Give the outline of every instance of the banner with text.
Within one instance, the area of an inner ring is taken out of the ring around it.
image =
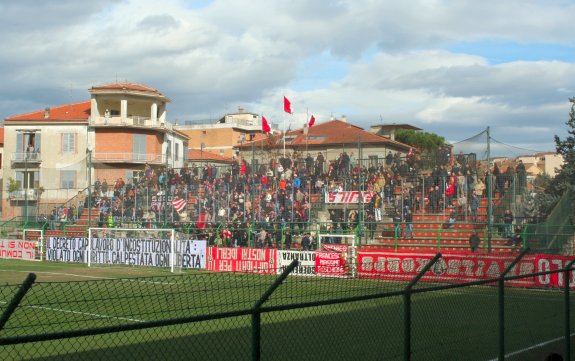
[[[276,249],[237,248],[217,247],[208,247],[208,258],[207,269],[212,271],[235,272],[264,273],[276,273]]]
[[[35,260],[40,258],[36,258],[36,248],[38,245],[38,241],[11,240],[4,239],[0,239],[0,258],[12,259],[31,260]]]
[[[343,276],[345,273],[345,253],[335,252],[331,251],[317,251],[315,260],[316,272],[318,275],[335,276]]]
[[[316,255],[315,251],[298,251],[279,250],[277,253],[277,273],[280,274],[287,268],[292,261],[297,259],[299,261],[299,265],[293,270],[292,275],[316,275],[316,270],[315,261]]]
[[[566,267],[569,262],[570,262],[575,258],[572,256],[548,255],[542,254],[535,255],[536,261],[536,266],[537,272],[542,272],[558,270]],[[564,288],[565,274],[563,272],[556,273],[536,276],[536,282],[537,286],[542,287]],[[575,288],[575,271],[571,271],[570,277],[569,288]]]
[[[508,266],[515,259],[516,255],[482,255],[470,253],[468,254],[446,254],[438,260],[428,273],[423,276],[422,281],[467,282],[479,280],[497,278]],[[412,280],[435,255],[431,253],[396,253],[376,251],[359,251],[358,256],[358,277],[373,277],[394,280]],[[506,275],[510,276],[531,274],[537,272],[535,256],[530,255],[525,257]],[[536,285],[534,277],[530,277],[506,282],[507,285],[527,287],[532,287]]]
[[[360,201],[359,196],[359,191],[341,191],[339,192],[326,192],[325,199],[327,204],[356,204]],[[372,200],[374,193],[370,191],[362,191],[361,194],[362,195],[361,200],[362,203],[368,203]]]
[[[172,249],[170,240],[121,238],[93,238],[91,246],[91,262],[99,264],[118,264],[138,266],[170,267]],[[88,238],[80,238],[48,237],[46,249],[46,259],[50,261],[87,263],[88,258]],[[175,251],[174,258],[176,267],[189,268],[206,268],[206,240],[177,240],[175,244]]]

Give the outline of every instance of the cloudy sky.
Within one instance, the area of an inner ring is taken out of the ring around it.
[[[172,99],[167,116],[173,122],[212,120],[243,107],[250,112],[261,113],[280,127],[291,122],[292,129],[303,125],[308,114],[314,114],[319,122],[345,115],[349,121],[365,128],[381,123],[408,123],[438,134],[453,142],[469,138],[490,127],[493,139],[521,152],[554,150],[553,135],[566,136],[570,97],[575,97],[575,0],[506,0],[502,1],[432,0],[389,1],[385,0],[213,0],[86,0],[1,0],[0,5],[0,37],[3,47],[0,57],[0,70],[3,82],[0,88],[0,118],[58,105],[89,99],[88,87],[119,81],[139,83],[154,87]],[[291,99],[295,115],[285,117],[282,106],[282,95]]]

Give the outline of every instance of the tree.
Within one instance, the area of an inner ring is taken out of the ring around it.
[[[413,130],[402,129],[398,129],[395,134],[395,139],[400,142],[410,145],[418,149],[423,152],[427,151],[427,152],[439,149],[445,145],[445,139],[437,134],[424,132],[417,132]]]
[[[567,189],[575,190],[575,97],[568,99],[572,104],[569,116],[571,118],[565,123],[569,127],[568,131],[568,135],[563,141],[555,134],[556,152],[563,156],[564,163],[556,177],[553,180],[548,188],[549,192],[556,195],[562,195]]]
[[[556,144],[556,149],[557,153],[562,155],[564,162],[556,176],[550,180],[545,188],[545,192],[537,195],[536,201],[538,212],[544,219],[548,216],[563,194],[570,189],[575,196],[575,185],[575,98],[568,99],[572,104],[569,116],[569,120],[565,123],[568,127],[568,135],[563,141],[559,136],[555,135],[554,139]]]

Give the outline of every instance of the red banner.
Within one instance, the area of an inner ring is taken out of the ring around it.
[[[359,202],[359,191],[342,191],[340,192],[328,192],[325,198],[327,203],[336,204],[334,203],[345,204],[353,204]],[[370,191],[362,191],[362,203],[369,203],[373,197],[374,193]]]
[[[207,270],[225,272],[269,273],[276,273],[276,249],[235,248],[217,247],[208,247],[208,254]]]
[[[574,257],[570,257],[557,255],[552,255],[538,254],[536,257],[537,272],[542,272],[558,270],[564,268]],[[536,277],[536,285],[539,287],[544,287],[563,288],[565,284],[565,276],[564,272],[542,275]],[[568,278],[570,278],[569,287],[574,289],[575,285],[575,273],[573,270]]]
[[[341,276],[345,274],[345,255],[344,253],[324,251],[316,251],[315,264],[316,270],[316,274],[320,275],[335,276]]]
[[[423,276],[422,281],[443,281],[463,283],[472,281],[498,278],[515,258],[515,255],[483,255],[472,253],[461,254],[446,254],[438,260],[428,273]],[[427,265],[435,255],[430,253],[400,253],[359,251],[358,256],[358,277],[373,277],[394,280],[410,280]],[[535,256],[525,256],[507,275],[524,275],[537,272]],[[506,282],[507,285],[527,287],[532,287],[536,285],[534,277],[520,279]]]

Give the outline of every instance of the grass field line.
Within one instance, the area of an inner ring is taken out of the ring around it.
[[[550,344],[564,340],[564,337],[558,337],[553,339],[542,342],[528,347],[505,354],[505,358],[506,358],[522,354],[523,353],[539,348],[546,346]],[[489,360],[490,361],[497,361],[498,359],[499,358],[494,358]],[[575,333],[571,333],[570,336],[571,337],[575,336]]]
[[[75,277],[85,278],[98,279],[108,279],[112,280],[117,278],[104,277],[92,276],[67,273],[53,272],[42,271],[16,270],[12,270],[2,269],[0,271],[5,272],[9,272],[30,273],[39,273],[44,274],[57,275]]]
[[[34,305],[24,305],[23,307],[35,309],[47,310],[50,311],[68,313],[101,318],[115,319],[119,320],[135,322],[141,323],[146,322],[145,320],[135,319],[123,317],[113,316],[86,312],[69,310],[49,307]],[[9,302],[0,301],[1,304],[6,304]]]
[[[83,275],[67,273],[52,272],[42,271],[32,271],[32,273],[37,273],[53,275],[67,276],[74,277],[94,279],[113,280],[118,280],[132,282],[148,283],[153,284],[172,285],[177,283],[164,282],[152,281],[146,281],[127,278],[117,278],[111,277],[95,276]],[[6,270],[2,269],[0,271],[5,272],[14,272],[27,273],[31,273],[31,271],[13,270]]]

